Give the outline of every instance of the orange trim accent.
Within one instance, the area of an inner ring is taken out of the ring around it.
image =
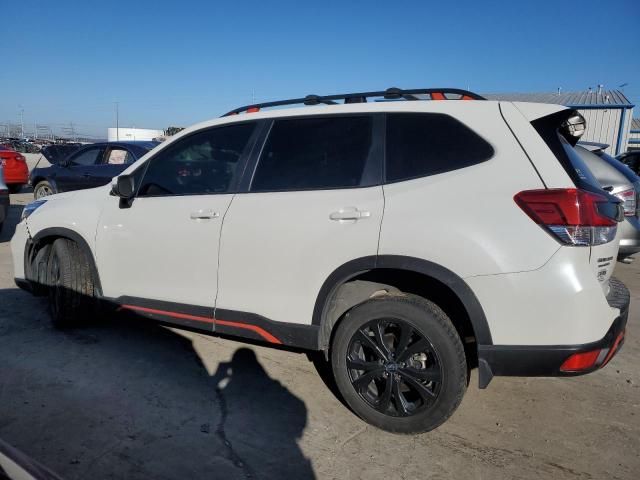
[[[251,107],[247,109],[247,113],[255,113],[260,111],[260,108],[258,107]]]
[[[467,95],[464,95],[460,98],[463,100],[473,100],[473,98]]]
[[[430,94],[432,100],[446,100],[446,98],[443,93],[438,92],[434,92]]]
[[[215,323],[215,319],[207,317],[197,316],[186,314],[172,312],[137,306],[129,305],[122,305],[121,308],[126,309],[148,313],[157,314],[168,316],[181,319],[190,320],[209,323]]]
[[[167,311],[131,305],[123,305],[119,308],[124,309],[162,315],[180,319],[190,320],[221,325],[249,330],[255,332],[268,342],[276,344],[283,344],[280,340],[262,328],[254,325],[217,319]]]
[[[271,343],[278,344],[283,344],[280,340],[266,331],[260,327],[254,325],[228,321],[215,319],[213,323],[226,326],[241,328],[253,331],[258,334],[262,337],[267,341]]]

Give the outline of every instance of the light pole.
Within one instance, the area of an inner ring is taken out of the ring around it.
[[[116,123],[116,138],[118,142],[119,140],[119,102],[113,102],[115,103]]]
[[[21,132],[21,139],[24,139],[24,122],[23,118],[24,112],[24,107],[23,109],[22,105],[19,105],[20,110],[20,114]]]

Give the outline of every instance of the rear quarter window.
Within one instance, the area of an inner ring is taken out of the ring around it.
[[[471,166],[489,160],[494,154],[494,148],[475,132],[459,121],[449,115],[432,113],[400,113],[387,115],[386,138],[386,182],[392,182],[438,174]]]

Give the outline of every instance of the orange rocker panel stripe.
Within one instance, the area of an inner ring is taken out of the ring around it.
[[[254,325],[211,318],[161,310],[131,305],[122,305],[120,308],[129,310],[162,315],[180,319],[189,320],[206,323],[211,323],[215,325],[220,325],[250,330],[256,333],[268,342],[276,344],[283,344],[280,340],[262,328]]]

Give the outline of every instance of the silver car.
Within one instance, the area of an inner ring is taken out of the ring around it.
[[[4,174],[2,165],[0,165],[0,233],[2,230],[4,222],[8,215],[9,210],[10,200],[9,191],[7,186],[4,181]]]
[[[625,214],[625,222],[618,224],[622,231],[618,260],[627,262],[631,261],[631,256],[640,251],[640,178],[628,167],[604,151],[609,145],[589,142],[578,142],[576,150],[604,189],[622,200]]]

